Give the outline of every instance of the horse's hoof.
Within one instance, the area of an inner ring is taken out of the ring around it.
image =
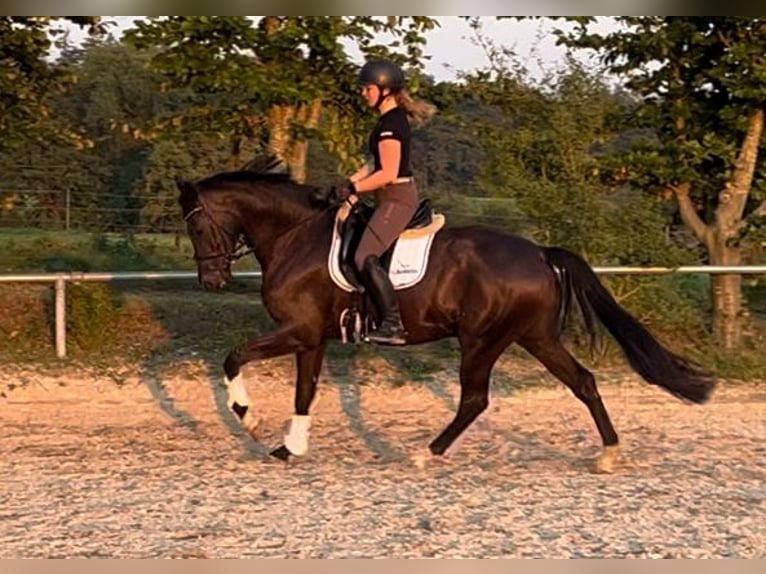
[[[288,462],[291,455],[290,451],[283,445],[271,451],[270,455],[284,462]]]
[[[438,453],[434,453],[429,447],[415,452],[411,457],[411,461],[418,470],[424,470],[428,467],[432,467],[435,465],[445,465],[449,463],[448,459],[444,454]]]
[[[619,448],[616,446],[606,446],[602,454],[595,462],[595,472],[599,474],[613,474],[616,466],[619,453]]]
[[[261,426],[262,418],[251,414],[249,411],[242,420],[242,423],[245,429],[254,441],[258,442],[260,438],[260,433],[259,433]]]
[[[425,470],[428,464],[435,457],[430,451],[426,449],[415,453],[412,457],[412,461],[415,467],[419,470]]]

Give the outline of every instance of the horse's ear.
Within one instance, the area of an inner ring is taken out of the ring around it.
[[[175,183],[180,192],[180,199],[191,199],[196,198],[197,194],[197,188],[192,182],[185,180],[182,176],[176,175],[175,178]]]

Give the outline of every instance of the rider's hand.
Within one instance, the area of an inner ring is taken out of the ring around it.
[[[334,193],[336,200],[340,203],[348,200],[351,196],[357,194],[353,183],[349,179],[345,180],[334,188]]]

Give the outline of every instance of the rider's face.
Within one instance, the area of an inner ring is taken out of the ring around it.
[[[375,107],[379,97],[380,93],[380,89],[377,85],[369,84],[361,87],[361,91],[362,95],[365,99],[370,107]]]

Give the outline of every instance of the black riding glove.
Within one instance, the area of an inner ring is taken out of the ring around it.
[[[345,180],[334,188],[334,193],[336,200],[340,203],[344,202],[352,195],[357,193],[355,188],[354,183],[347,179]]]

